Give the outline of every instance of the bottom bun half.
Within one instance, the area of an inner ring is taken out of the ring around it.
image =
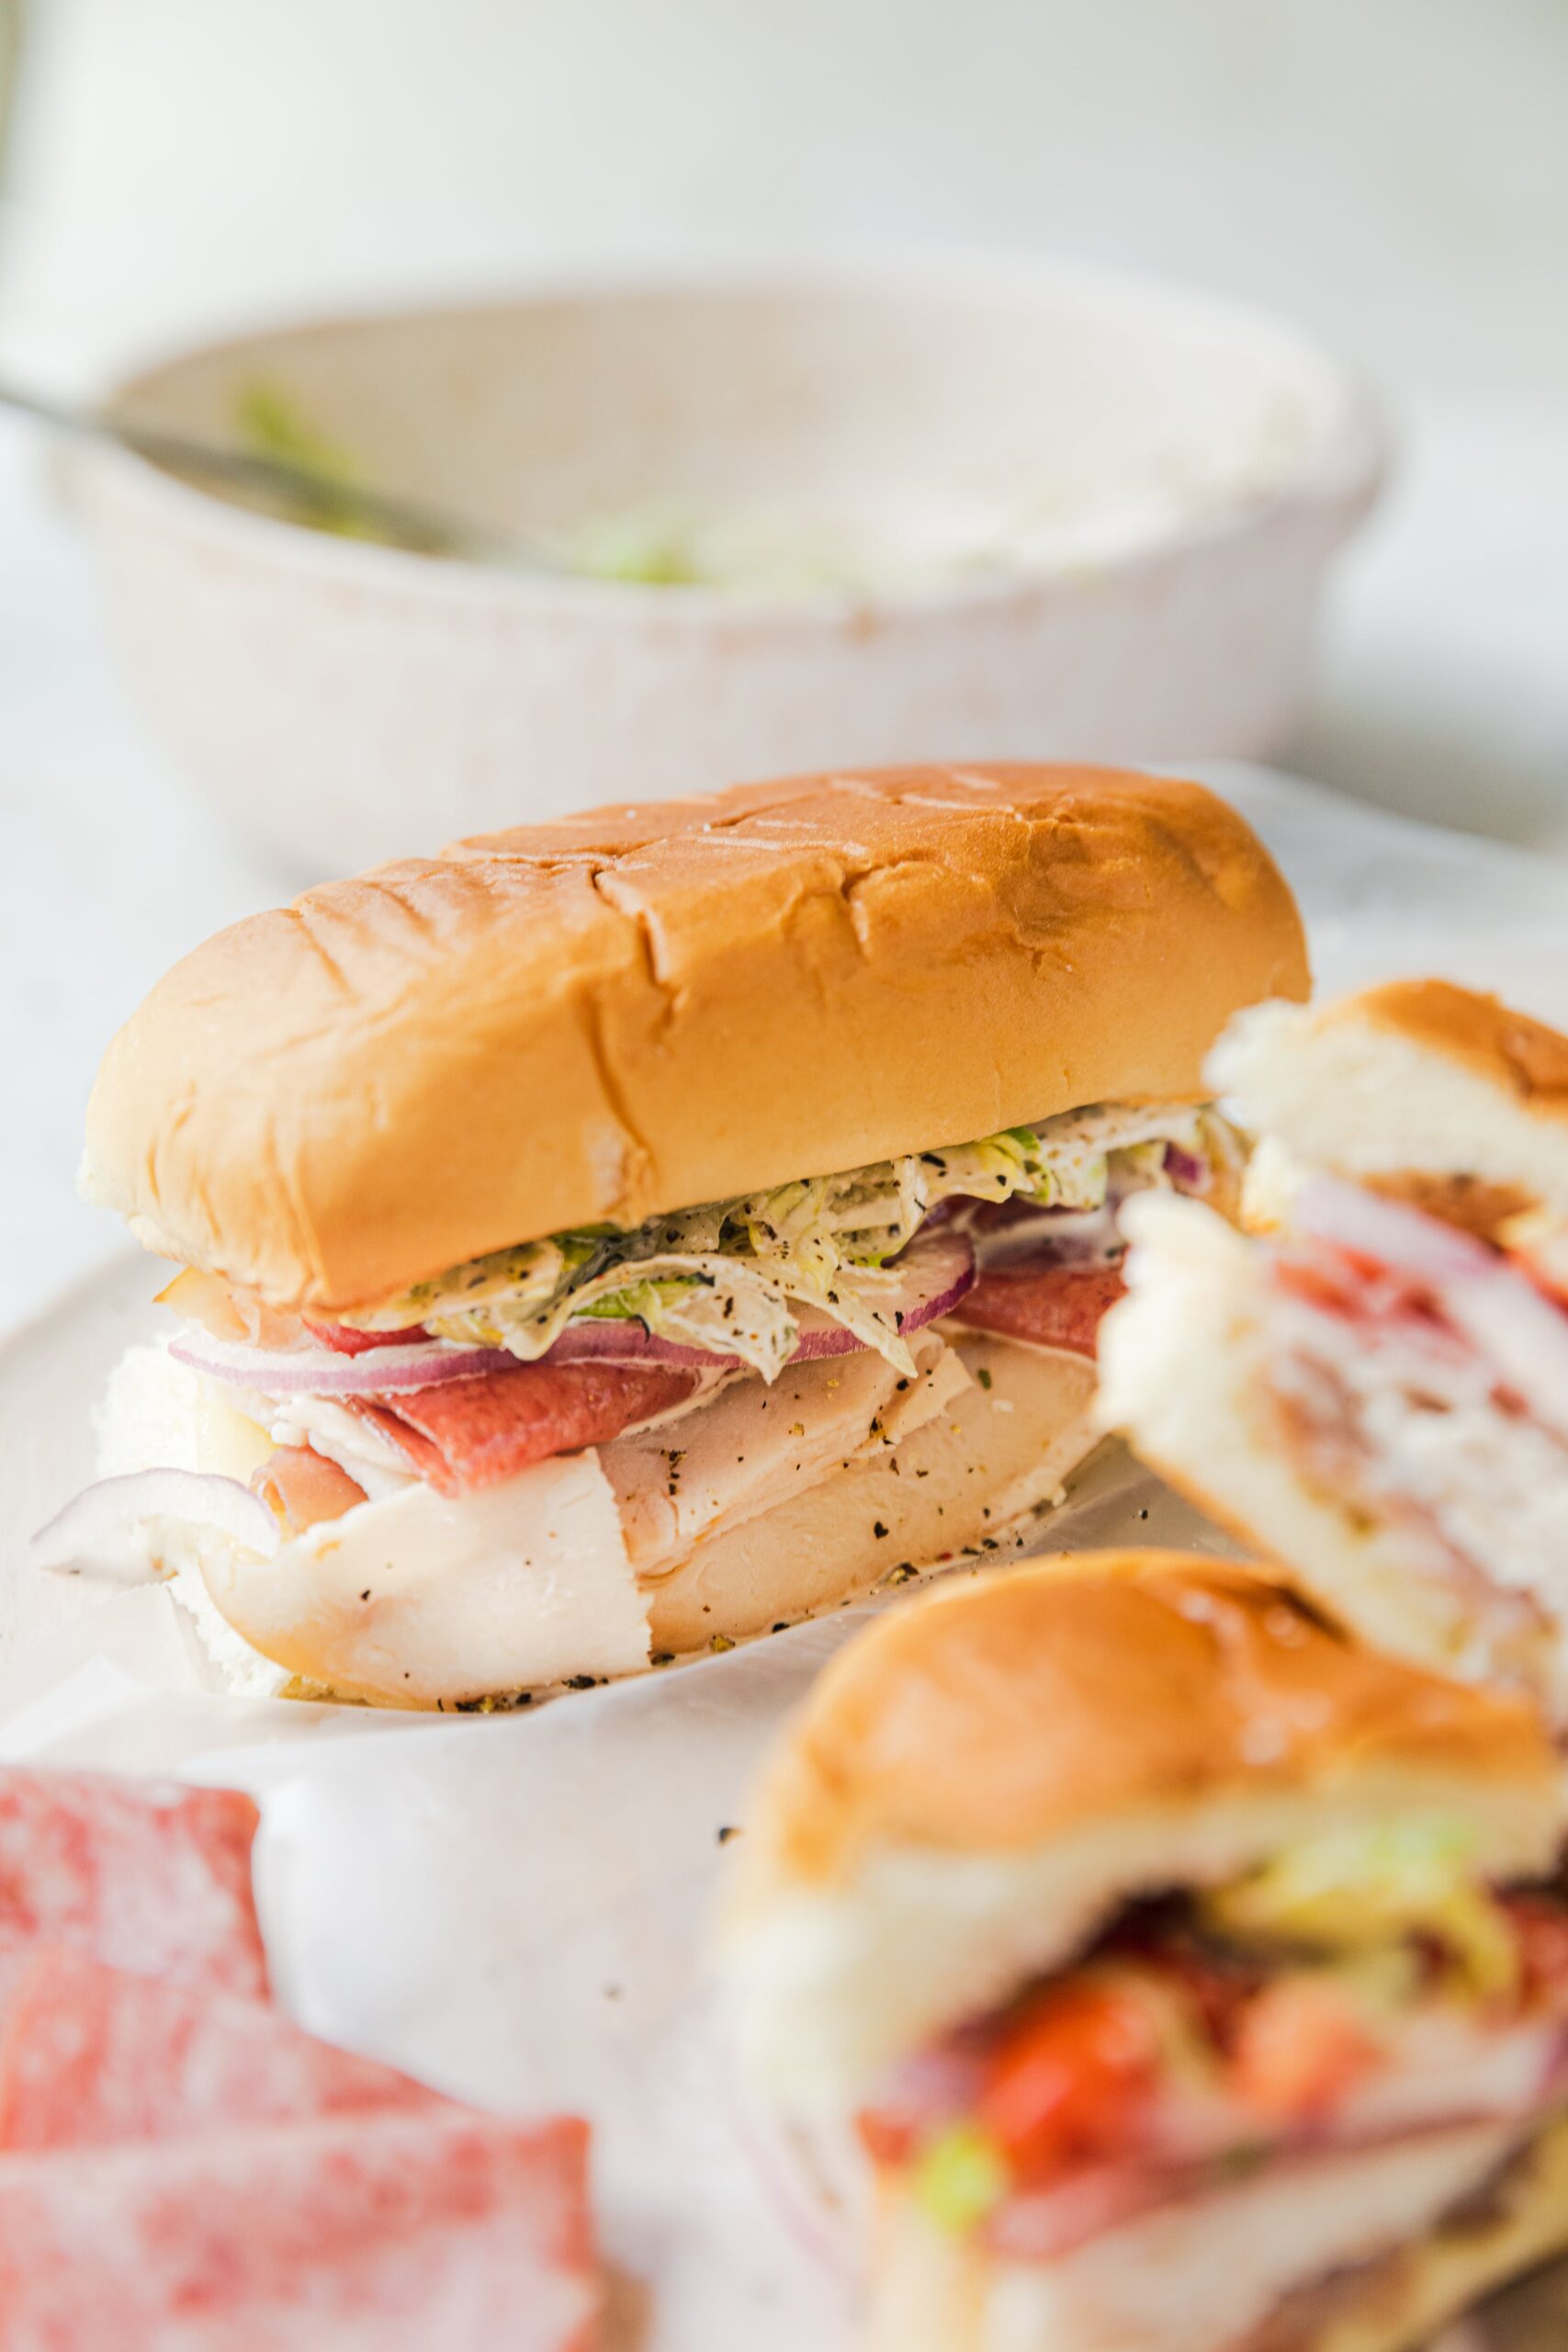
[[[1494,2291],[1568,2250],[1568,2122],[1558,2120],[1520,2144],[1484,2126],[1430,2135],[1426,2142],[1319,2163],[1320,2181],[1281,2176],[1145,2217],[1055,2262],[1008,2260],[933,2226],[897,2193],[886,2195],[879,2216],[868,2352],[1423,2352],[1438,2331]]]
[[[1098,1442],[1092,1420],[1094,1366],[1080,1357],[968,1337],[955,1345],[970,1380],[942,1411],[890,1452],[852,1461],[803,1492],[700,1544],[680,1567],[647,1587],[654,1654],[699,1650],[717,1633],[735,1640],[839,1606],[891,1577],[907,1581],[961,1555],[1014,1558],[1035,1539],[1035,1512],[1056,1499],[1066,1478]]]

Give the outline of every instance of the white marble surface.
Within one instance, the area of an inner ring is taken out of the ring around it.
[[[87,567],[71,527],[51,505],[35,443],[0,428],[0,1329],[24,1317],[118,1244],[113,1222],[80,1204],[73,1191],[85,1097],[103,1043],[167,963],[210,930],[314,878],[289,873],[232,835],[208,812],[198,792],[171,772],[123,700],[100,636]],[[1324,654],[1322,688],[1292,758],[1299,771],[1416,813],[1568,854],[1568,417],[1501,410],[1437,412],[1415,419],[1406,465],[1386,509],[1338,577]]]

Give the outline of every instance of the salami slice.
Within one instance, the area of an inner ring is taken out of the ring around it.
[[[560,1364],[523,1364],[382,1400],[344,1398],[350,1408],[376,1424],[419,1474],[444,1494],[456,1497],[495,1486],[543,1459],[612,1441],[626,1430],[672,1409],[694,1394],[704,1375],[687,1367],[587,1360]]]
[[[318,1341],[339,1353],[354,1356],[386,1346],[404,1346],[423,1342],[428,1337],[423,1326],[414,1326],[379,1331],[364,1330],[333,1322],[314,1319],[308,1316],[301,1318],[305,1328]]]
[[[987,1271],[953,1311],[953,1319],[965,1326],[1033,1346],[1094,1357],[1100,1320],[1124,1293],[1125,1285],[1119,1269],[1112,1265],[1047,1264]]]
[[[447,2104],[401,2074],[311,2039],[266,2003],[176,1986],[114,1969],[60,1947],[34,1946],[31,1965],[10,1986],[0,2038],[0,2152],[102,2146],[329,2113]]]
[[[251,1849],[259,1815],[243,1793],[101,1775],[0,1768],[0,1944],[32,1939],[70,1947],[112,1966],[186,1984],[259,1997],[265,1992],[265,1962],[251,1890]]]
[[[0,2157],[0,2343],[58,2352],[438,2352],[438,2347],[493,2344],[513,2352],[590,2352],[598,2301],[586,2179],[587,2126],[568,2118],[525,2128],[444,2105],[237,2130],[148,2146]]]

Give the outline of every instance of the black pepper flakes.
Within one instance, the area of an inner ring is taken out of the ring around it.
[[[878,1539],[883,1539],[886,1537],[889,1532],[886,1524],[878,1521],[874,1523],[874,1535]]]
[[[739,1825],[726,1825],[718,1826],[716,1834],[716,1841],[721,1847],[741,1833]]]

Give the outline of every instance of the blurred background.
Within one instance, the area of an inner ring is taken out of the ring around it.
[[[28,48],[10,175],[4,289],[7,331],[67,367],[96,363],[238,319],[570,271],[582,264],[848,239],[1026,243],[1165,270],[1299,313],[1395,390],[1568,400],[1568,10],[1554,0],[23,0]]]
[[[0,373],[85,396],[145,358],[235,329],[335,311],[783,254],[1022,250],[1122,263],[1258,302],[1293,319],[1366,377],[1391,424],[1393,477],[1375,515],[1334,570],[1308,707],[1276,756],[1302,775],[1402,811],[1568,858],[1568,4],[1555,0],[0,0],[9,107],[0,149]],[[104,652],[90,575],[35,435],[0,422],[0,793],[5,797],[7,1095],[28,1130],[0,1303],[26,1303],[70,1253],[59,1175],[102,1035],[181,944],[298,878],[231,834],[126,701]]]

